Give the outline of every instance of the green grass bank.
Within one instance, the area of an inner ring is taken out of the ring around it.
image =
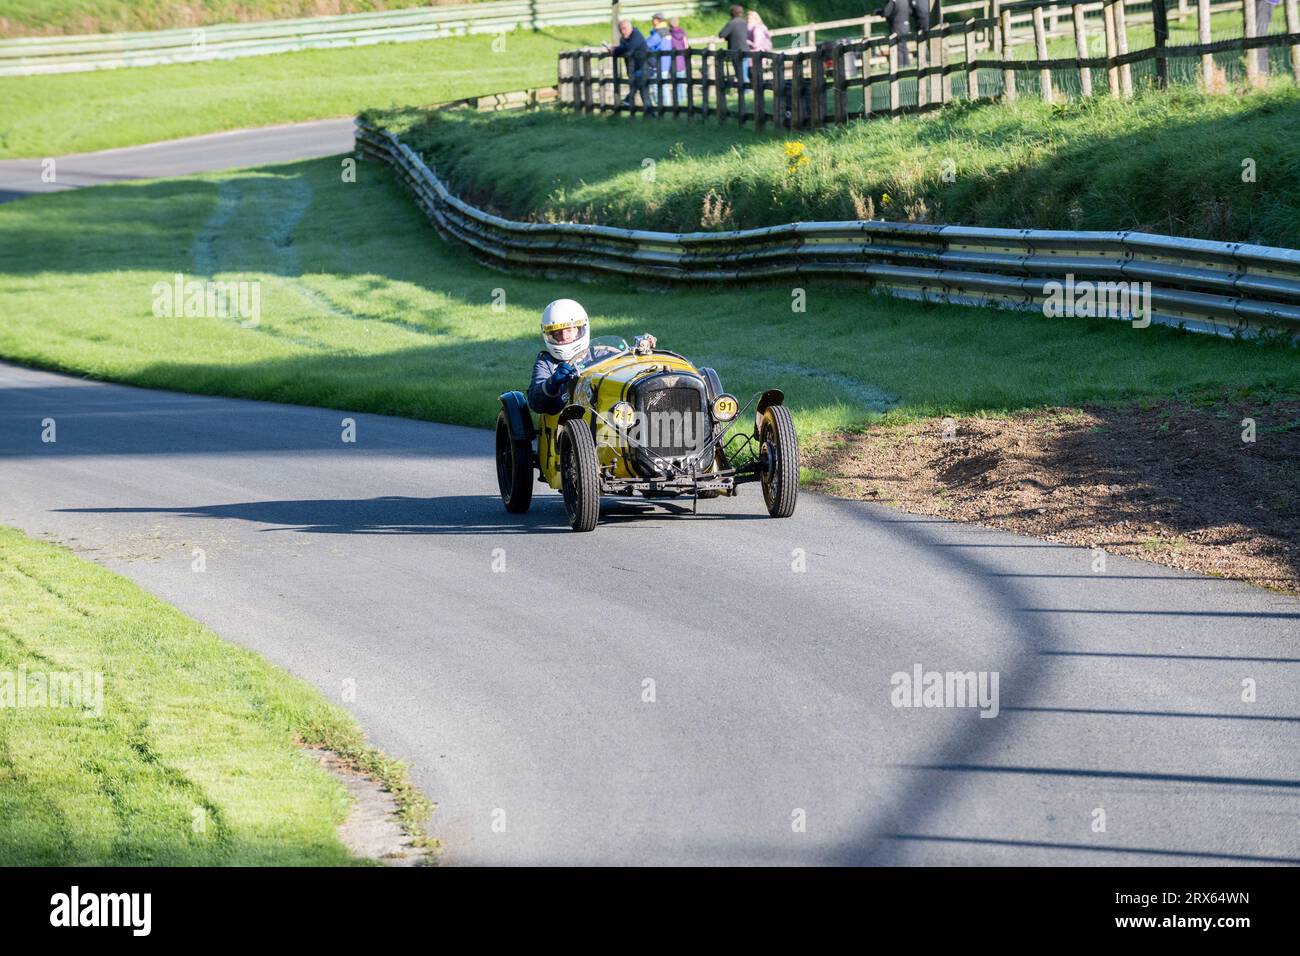
[[[351,805],[343,786],[296,746],[300,742],[337,751],[345,761],[385,782],[396,795],[415,831],[430,808],[410,787],[403,766],[368,748],[353,718],[311,688],[248,651],[236,647],[123,578],[63,549],[0,527],[0,865],[339,865],[356,863],[335,833]]]
[[[1129,102],[1104,96],[1055,106],[1036,102],[960,104],[928,116],[859,122],[814,133],[762,132],[709,121],[578,116],[559,110],[509,114],[473,114],[467,111],[369,111],[371,119],[394,130],[438,168],[459,194],[518,218],[595,222],[679,231],[738,228],[796,221],[877,218],[1020,228],[1146,230],[1165,234],[1296,247],[1300,244],[1300,137],[1300,89],[1282,80],[1269,89],[1238,95],[1205,95],[1188,88],[1146,92]],[[785,145],[801,141],[805,161],[792,165]]]

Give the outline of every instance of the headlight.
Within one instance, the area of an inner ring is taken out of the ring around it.
[[[713,401],[712,410],[714,418],[719,421],[730,421],[735,418],[739,410],[738,400],[730,394],[724,394],[719,396]]]
[[[625,401],[619,401],[611,408],[610,415],[611,419],[615,425],[621,428],[627,428],[633,426],[635,419],[635,412],[633,406],[629,403]]]

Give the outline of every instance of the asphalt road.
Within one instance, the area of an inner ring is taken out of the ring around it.
[[[754,487],[737,500],[702,502],[699,516],[612,502],[594,534],[569,533],[558,496],[542,493],[527,516],[506,515],[497,499],[489,433],[370,415],[144,391],[0,365],[0,522],[69,544],[346,703],[380,746],[411,763],[417,783],[441,805],[432,822],[450,863],[1013,863],[1098,864],[1299,861],[1300,600],[1113,557],[1098,574],[1088,551],[807,494],[791,520],[768,519]],[[915,668],[998,673],[998,715],[984,719],[974,707],[894,707],[891,676]],[[342,418],[356,419],[356,443],[341,441]],[[45,418],[56,419],[57,442],[41,442]],[[1255,684],[1256,702],[1242,701],[1245,680]],[[194,549],[203,550],[206,570],[193,571]]]
[[[556,495],[541,494],[529,516],[507,516],[498,502],[488,433],[367,415],[142,391],[0,365],[0,521],[69,544],[318,686],[356,713],[377,744],[412,763],[416,782],[441,805],[432,822],[450,863],[1126,863],[1299,862],[1300,600],[1111,557],[1099,574],[1088,551],[807,495],[790,521],[766,519],[756,488],[735,501],[703,502],[699,516],[612,502],[595,534],[571,535]],[[57,182],[42,183],[40,161],[0,162],[0,199],[121,179],[175,175],[337,154],[351,149],[350,120],[220,134],[56,160]],[[973,707],[895,708],[891,677],[915,669],[998,673],[998,716],[986,719]],[[357,442],[340,441],[342,418],[357,420]],[[57,442],[41,442],[43,419],[56,419]],[[1241,700],[1248,679],[1258,699]]]
[[[31,195],[133,179],[168,177],[322,157],[350,151],[353,146],[353,119],[344,118],[218,133],[119,149],[57,157],[53,161],[53,181],[48,181],[46,159],[0,160],[0,203]]]

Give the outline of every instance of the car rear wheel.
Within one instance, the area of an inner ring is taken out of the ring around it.
[[[766,505],[770,516],[778,518],[788,517],[794,512],[799,492],[799,460],[796,434],[790,412],[784,405],[774,405],[764,410],[760,422],[759,474]]]
[[[579,419],[572,419],[563,423],[560,438],[561,487],[566,510],[572,530],[582,532],[594,530],[599,516],[600,496],[598,460],[594,440],[586,422]]]
[[[511,513],[523,513],[529,510],[532,497],[532,479],[531,444],[527,441],[516,440],[511,431],[506,413],[503,409],[499,414],[496,429],[496,460],[498,481],[501,498],[507,511]]]

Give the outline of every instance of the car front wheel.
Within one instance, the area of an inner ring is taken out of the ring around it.
[[[600,501],[599,468],[594,439],[586,422],[579,419],[572,419],[563,423],[560,438],[560,457],[562,493],[566,510],[572,530],[582,532],[593,530],[598,522]]]
[[[799,491],[799,461],[797,439],[791,414],[784,405],[774,405],[764,410],[760,422],[759,474],[766,505],[770,516],[778,518],[788,517],[794,513]]]

